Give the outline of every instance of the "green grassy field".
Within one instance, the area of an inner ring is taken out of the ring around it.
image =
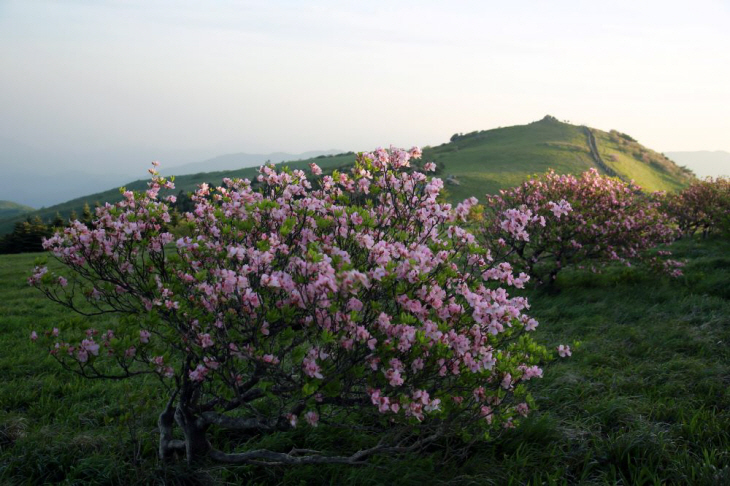
[[[717,485],[730,483],[730,242],[718,239],[703,241],[684,240],[672,245],[676,256],[688,260],[684,277],[675,280],[651,275],[639,268],[615,267],[600,275],[578,272],[561,274],[554,289],[529,292],[533,315],[542,321],[535,338],[549,345],[579,341],[572,358],[552,364],[533,388],[539,409],[517,428],[460,456],[451,454],[450,444],[439,443],[425,455],[398,460],[382,456],[373,465],[361,467],[319,466],[288,468],[246,466],[227,469],[211,464],[194,471],[180,464],[162,465],[156,459],[156,417],[161,400],[151,382],[91,382],[66,372],[27,339],[31,331],[88,324],[58,308],[24,283],[37,255],[0,255],[0,485],[56,483],[67,484],[422,484],[504,485],[517,484],[678,484]],[[349,436],[321,427],[267,438],[268,446],[289,450],[293,444],[348,448],[367,438]],[[100,329],[109,324],[96,320],[92,324]],[[234,440],[220,434],[216,440]]]
[[[522,183],[528,176],[545,172],[550,168],[559,173],[579,174],[597,165],[591,155],[584,127],[561,122],[552,117],[548,117],[530,124],[470,133],[438,146],[424,148],[423,160],[443,163],[442,179],[452,176],[457,183],[446,183],[447,195],[453,203],[474,196],[483,201],[485,195]],[[606,164],[627,181],[632,179],[648,191],[674,191],[684,187],[690,182],[690,176],[669,160],[639,144],[599,130],[594,130],[599,151]],[[53,218],[58,211],[65,219],[74,211],[80,216],[84,204],[115,202],[122,198],[117,188],[79,198],[31,213],[47,221]],[[233,171],[211,172],[176,177],[176,191],[192,192],[201,183],[219,184],[224,177],[253,179],[257,174],[257,168],[247,168]],[[317,162],[325,171],[353,164],[355,156],[343,154],[300,161],[281,163],[292,168],[307,169],[309,162]],[[0,218],[0,235],[11,232],[16,221],[24,219],[27,215],[14,218]],[[141,190],[147,188],[145,179],[126,184],[129,189]]]

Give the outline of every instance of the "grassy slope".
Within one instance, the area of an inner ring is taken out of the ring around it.
[[[601,157],[604,161],[608,165],[626,180],[633,180],[648,191],[665,191],[670,192],[682,189],[686,184],[688,177],[687,173],[674,163],[663,155],[646,148],[636,142],[629,141],[615,134],[594,130]]]
[[[527,176],[553,169],[557,172],[578,174],[596,166],[591,154],[583,127],[567,124],[550,117],[527,125],[502,128],[469,134],[453,142],[423,151],[425,159],[443,162],[445,166],[445,175],[453,174],[461,185],[447,185],[447,189],[454,200],[496,192],[500,189],[516,185],[524,181]],[[635,142],[630,142],[617,135],[593,129],[602,159],[624,180],[633,180],[645,189],[651,191],[675,191],[686,186],[691,178],[675,164],[661,155]],[[607,160],[606,155],[612,155],[616,160]]]
[[[552,292],[530,292],[532,313],[541,320],[536,339],[550,345],[581,340],[572,358],[555,363],[533,387],[540,410],[518,428],[487,444],[476,447],[467,458],[445,457],[449,448],[437,446],[431,455],[395,463],[385,457],[377,467],[318,466],[286,469],[271,467],[206,468],[194,473],[181,466],[163,467],[155,459],[155,420],[160,398],[147,393],[152,383],[139,382],[106,384],[84,381],[62,370],[28,341],[29,331],[67,325],[68,316],[23,283],[35,255],[0,255],[0,484],[37,484],[45,481],[72,484],[194,484],[212,480],[237,484],[470,484],[693,484],[697,485],[730,484],[730,300],[730,242],[721,240],[683,241],[673,245],[676,256],[689,259],[685,277],[675,281],[649,275],[637,268],[615,267],[603,275],[577,273],[562,275]],[[325,444],[346,448],[351,443],[340,434],[321,428],[273,438],[271,443],[288,451],[296,440],[312,449]],[[138,406],[128,416],[125,402],[145,397],[151,410]]]
[[[540,121],[525,125],[501,128],[464,135],[456,141],[424,149],[424,160],[443,163],[446,167],[440,177],[455,176],[460,185],[447,184],[446,188],[452,201],[459,201],[472,196],[482,199],[485,194],[522,183],[527,176],[544,172],[551,168],[560,173],[578,174],[596,166],[591,156],[583,127],[562,123],[550,116]],[[672,191],[683,187],[688,181],[687,175],[669,160],[638,144],[598,130],[594,130],[601,155],[615,155],[616,161],[604,161],[626,180],[632,179],[646,189],[652,191],[661,190]],[[73,209],[80,215],[85,201],[92,205],[96,202],[113,202],[120,199],[119,191],[115,189],[72,200],[37,212],[45,221],[51,219],[57,211],[67,218]],[[217,184],[225,177],[253,178],[256,174],[256,167],[233,171],[200,173],[176,178],[177,190],[192,191],[202,182]],[[354,162],[354,155],[342,155],[302,161],[283,163],[293,168],[306,168],[311,161],[318,163],[323,169],[328,170]],[[15,219],[0,221],[0,234],[11,232]],[[146,182],[141,180],[126,185],[131,189],[144,189]],[[641,161],[635,154],[647,154],[649,162]]]
[[[31,212],[36,210],[34,208],[13,202],[10,201],[0,200],[0,220],[8,218],[11,218]]]
[[[529,175],[544,172],[550,168],[562,173],[580,173],[594,166],[584,133],[580,127],[553,121],[546,120],[526,125],[495,129],[467,135],[455,142],[444,144],[424,151],[424,159],[445,163],[444,178],[452,173],[461,184],[445,186],[454,200],[460,200],[473,196],[480,198],[487,193],[494,193],[501,189],[519,184]]]

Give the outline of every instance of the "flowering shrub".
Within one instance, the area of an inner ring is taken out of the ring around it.
[[[87,377],[119,379],[154,374],[167,394],[167,403],[159,416],[160,456],[165,459],[176,450],[185,450],[189,462],[205,456],[222,462],[287,464],[333,462],[358,463],[375,454],[414,451],[445,435],[479,436],[495,428],[512,427],[532,406],[525,382],[543,376],[540,364],[552,354],[529,337],[537,322],[524,313],[529,303],[489,281],[522,287],[527,277],[514,277],[508,268],[492,265],[485,249],[461,225],[474,202],[468,201],[454,208],[437,200],[444,183],[409,169],[409,160],[421,155],[416,147],[408,152],[396,149],[360,154],[352,173],[325,175],[312,163],[310,178],[301,170],[279,172],[262,166],[255,188],[249,180],[228,180],[214,190],[203,183],[194,195],[195,209],[186,215],[187,235],[176,240],[167,227],[172,197],[160,198],[159,190],[173,185],[154,171],[149,190],[143,193],[125,192],[122,203],[100,207],[92,226],[77,222],[44,244],[70,271],[64,278],[38,266],[29,281],[52,299],[84,314],[117,313],[123,316],[113,330],[87,330],[81,339],[59,335],[57,328],[31,337],[49,342],[50,352],[62,365]],[[286,452],[259,449],[235,453],[220,452],[207,438],[209,427],[235,428],[245,435],[321,426],[364,428],[377,434],[378,444],[345,456],[326,451],[295,450]],[[185,440],[172,439],[175,426],[181,429]],[[560,356],[569,356],[569,348],[560,346]]]
[[[644,256],[643,251],[662,243],[671,241],[674,233],[670,225],[671,221],[659,208],[659,203],[641,192],[637,186],[600,175],[594,168],[580,176],[558,175],[553,172],[531,179],[514,188],[502,191],[497,196],[487,196],[484,230],[480,239],[498,262],[502,261],[504,272],[509,272],[513,267],[542,282],[551,282],[562,268],[572,265],[599,265],[614,261],[629,263],[633,260],[644,258],[675,275],[679,274],[680,262]]]
[[[693,236],[698,230],[705,236],[713,232],[720,233],[730,233],[730,179],[723,177],[718,177],[697,181],[681,192],[666,197],[666,211],[674,217],[683,235]]]

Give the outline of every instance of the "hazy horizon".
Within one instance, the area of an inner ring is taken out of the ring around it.
[[[382,145],[433,145],[447,141],[450,134],[527,123],[549,114],[579,124],[626,132],[657,151],[730,150],[730,5],[719,1],[681,2],[544,3],[456,2],[446,7],[441,2],[279,2],[19,1],[0,2],[0,136],[57,154],[129,153],[145,164],[159,153],[199,153],[199,159],[232,152],[264,153],[338,149],[360,150]],[[93,165],[99,170],[120,169],[126,159],[103,154]],[[170,168],[184,162],[162,160]],[[79,155],[78,165],[89,162]]]

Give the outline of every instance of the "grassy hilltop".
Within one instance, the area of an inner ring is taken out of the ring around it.
[[[685,187],[694,176],[662,155],[644,147],[629,136],[615,131],[609,132],[561,122],[549,115],[541,120],[530,124],[455,135],[450,142],[424,151],[424,158],[445,164],[444,176],[453,175],[458,184],[446,184],[453,200],[496,192],[500,189],[520,184],[530,175],[553,169],[557,172],[579,174],[595,166],[601,173],[634,181],[648,191],[673,191]],[[592,152],[589,139],[591,134],[595,140],[597,153]]]
[[[36,210],[34,208],[20,204],[10,201],[0,200],[0,220],[11,218],[31,212]]]
[[[694,175],[662,155],[644,147],[629,136],[615,131],[608,132],[561,122],[547,115],[543,120],[524,125],[454,135],[450,142],[437,146],[424,148],[424,160],[437,162],[440,168],[439,177],[445,179],[447,192],[452,201],[459,201],[472,196],[482,199],[484,195],[519,184],[531,175],[553,169],[560,173],[579,174],[595,166],[601,173],[634,181],[648,191],[674,191],[687,185]],[[89,204],[118,201],[121,197],[118,189],[114,188],[36,211],[31,216],[39,216],[45,221],[51,219],[57,212],[67,219],[73,210],[80,215],[85,202]],[[193,191],[201,183],[219,184],[225,177],[254,178],[258,168],[247,168],[232,171],[206,172],[176,177],[176,191]],[[326,171],[351,166],[356,156],[352,153],[348,153],[279,164],[295,168],[306,168],[310,162],[315,162]],[[25,216],[7,219],[0,216],[0,235],[12,231],[13,224]],[[127,184],[127,189],[146,189],[146,180],[140,180]]]

